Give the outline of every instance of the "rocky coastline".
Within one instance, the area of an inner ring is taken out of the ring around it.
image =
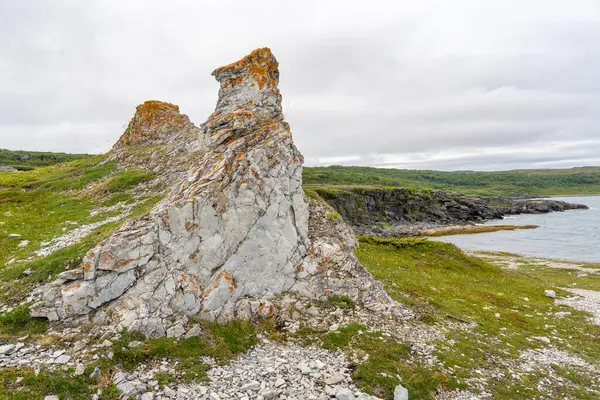
[[[419,190],[400,188],[363,188],[357,187],[333,188],[316,187],[307,190],[315,193],[333,207],[358,235],[373,235],[383,237],[398,237],[416,235],[439,228],[474,224],[496,219],[502,219],[507,215],[536,214],[588,209],[586,205],[569,203],[555,199],[486,197],[449,193],[440,190],[436,191]]]

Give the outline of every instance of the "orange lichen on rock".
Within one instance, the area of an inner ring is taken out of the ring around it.
[[[224,77],[228,73],[228,79],[222,82],[225,87],[231,84],[240,83],[240,77],[249,74],[262,90],[265,86],[277,86],[279,81],[278,64],[270,49],[265,47],[254,50],[248,55],[238,61],[219,68],[212,73],[221,82],[220,77]]]
[[[150,100],[136,107],[136,113],[129,123],[127,128],[114,147],[118,147],[135,143],[158,136],[164,127],[171,129],[178,129],[189,123],[188,117],[180,113],[177,105],[159,101]]]
[[[212,283],[204,289],[203,294],[203,298],[206,300],[214,290],[220,287],[223,280],[226,282],[229,292],[233,292],[237,287],[237,285],[230,273],[225,269],[218,274],[214,279]]]

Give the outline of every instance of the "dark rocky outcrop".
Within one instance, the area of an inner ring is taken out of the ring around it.
[[[372,188],[351,188],[341,189],[318,188],[312,189],[328,202],[354,229],[357,234],[373,234],[383,236],[401,236],[415,233],[421,230],[440,226],[465,224],[493,219],[502,219],[505,215],[530,213],[544,213],[577,209],[588,209],[585,205],[573,204],[558,200],[521,198],[517,199],[494,197],[469,196],[458,194],[451,194],[444,191],[423,191],[399,188],[392,189]]]

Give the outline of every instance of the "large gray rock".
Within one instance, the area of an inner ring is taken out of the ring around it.
[[[147,215],[131,220],[88,253],[77,271],[62,274],[62,278],[38,291],[40,299],[32,308],[32,315],[76,323],[90,320],[138,330],[150,336],[182,336],[189,315],[222,322],[237,318],[267,317],[277,312],[276,296],[291,290],[311,299],[345,293],[354,299],[381,305],[392,302],[353,256],[354,237],[343,221],[330,221],[328,205],[311,200],[309,229],[309,208],[301,186],[303,157],[294,146],[289,126],[283,119],[277,61],[268,49],[259,49],[237,62],[215,70],[213,74],[221,86],[215,111],[200,128],[195,128],[176,106],[158,102],[147,102],[140,106],[126,131],[113,150],[113,155],[120,165],[132,165],[136,159],[132,154],[147,154],[142,161],[146,168],[160,172],[162,182],[170,184],[170,193]],[[155,153],[170,155],[165,160]]]

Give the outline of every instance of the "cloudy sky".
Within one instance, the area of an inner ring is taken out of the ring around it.
[[[51,0],[0,0],[0,148],[98,153],[110,150],[133,114],[136,105],[151,98],[175,103],[197,124],[202,123],[213,110],[218,86],[210,74],[214,68],[237,60],[257,47],[270,46],[280,63],[284,111],[307,165],[363,165],[409,168],[498,170],[503,169],[600,165],[600,0],[524,0],[356,1],[350,0],[254,1]]]

